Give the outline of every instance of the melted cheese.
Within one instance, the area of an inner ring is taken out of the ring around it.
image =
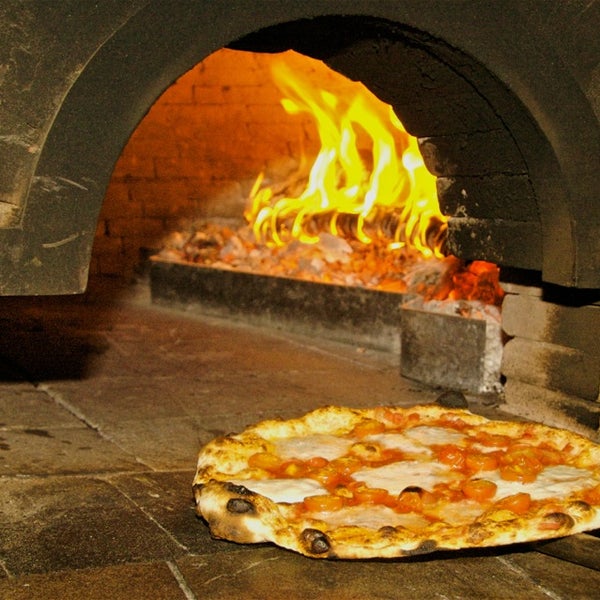
[[[467,439],[466,436],[455,430],[432,426],[416,426],[405,431],[405,435],[414,440],[422,444],[426,445],[461,444]]]
[[[393,495],[397,495],[407,487],[416,486],[431,491],[435,484],[448,481],[456,477],[446,465],[429,462],[413,461],[403,461],[388,464],[381,467],[371,468],[366,468],[356,471],[353,475],[354,479],[366,483],[369,487],[386,489]]]
[[[448,503],[441,504],[437,512],[437,516],[442,520],[452,526],[457,526],[471,523],[477,519],[485,510],[480,503],[476,501],[466,499],[458,502]]]
[[[302,502],[304,498],[328,493],[316,480],[305,478],[302,479],[258,479],[236,480],[231,482],[237,485],[241,485],[252,491],[268,498],[277,503],[289,503]]]
[[[344,456],[348,451],[354,440],[326,434],[315,434],[311,435],[286,438],[275,441],[276,453],[282,458],[287,459],[296,458],[302,460],[306,460],[316,457],[322,457],[328,460],[332,460]]]
[[[402,433],[380,433],[378,434],[373,434],[365,437],[364,441],[370,442],[378,444],[387,449],[396,449],[407,454],[424,454],[428,455],[432,454],[432,450],[426,446]]]
[[[539,473],[535,481],[530,483],[524,483],[512,481],[506,481],[501,478],[499,471],[485,472],[485,478],[494,482],[498,487],[496,493],[495,500],[521,492],[529,493],[532,499],[537,500],[548,498],[563,498],[576,491],[592,486],[597,482],[588,470],[566,465],[549,466]]]
[[[351,526],[362,527],[376,530],[386,526],[400,526],[415,530],[421,529],[429,525],[428,519],[420,515],[412,513],[399,514],[390,508],[382,505],[364,505],[362,506],[356,506],[346,507],[334,512],[323,512],[311,513],[310,517],[326,522],[330,526],[336,527],[345,526]]]

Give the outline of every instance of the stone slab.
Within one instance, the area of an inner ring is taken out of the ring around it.
[[[168,559],[182,554],[182,549],[166,532],[162,530],[133,503],[108,483],[91,478],[71,477],[56,477],[48,479],[3,479],[0,489],[0,558],[14,577],[25,574],[98,567],[127,562],[143,562]]]
[[[502,407],[505,412],[527,419],[570,430],[589,437],[594,441],[600,442],[600,403],[587,401],[570,395],[521,382],[515,379],[509,379],[504,386],[504,402]]]
[[[516,553],[508,559],[513,567],[523,572],[534,585],[538,585],[543,589],[548,591],[548,596],[568,600],[590,600],[598,596],[598,590],[600,590],[600,571],[589,569],[583,566],[534,552],[524,554]]]
[[[82,423],[56,402],[42,390],[36,389],[31,385],[11,386],[0,387],[0,430],[7,428],[15,429],[24,428],[42,428],[81,427]]]
[[[471,319],[450,315],[440,314],[405,308],[402,312],[401,341],[401,374],[405,377],[447,389],[479,393],[484,377],[483,365],[486,343],[486,324],[484,320]]]
[[[600,306],[591,305],[575,306],[562,305],[529,295],[513,294],[506,294],[503,303],[503,328],[508,335],[522,337],[533,340],[542,341],[580,350],[600,358]],[[567,293],[576,296],[575,291]],[[563,302],[569,299],[563,297]]]
[[[413,598],[449,598],[465,600],[527,598],[533,600],[552,598],[586,598],[581,592],[594,590],[600,580],[600,573],[564,563],[557,565],[555,559],[523,552],[509,553],[503,550],[447,553],[416,559],[379,561],[330,561],[310,560],[295,554],[271,547],[254,547],[231,552],[181,558],[177,563],[195,597],[210,600],[228,600],[232,598],[282,600],[320,600],[327,598],[346,600]],[[532,576],[528,570],[530,563],[537,568]],[[543,573],[544,566],[554,572]]]
[[[107,566],[100,568],[92,568],[22,576],[15,579],[0,581],[0,596],[5,600],[90,600],[129,600],[136,598],[179,600],[186,600],[186,596],[179,586],[168,565],[163,562]]]
[[[173,391],[178,379],[173,373],[168,377],[151,377],[147,373],[145,377],[122,376],[94,378],[93,385],[82,386],[80,381],[50,382],[42,387],[78,414],[84,415],[86,420],[95,427],[106,429],[107,425],[147,418],[178,418],[185,415],[179,398],[186,393],[178,387],[177,394]],[[191,385],[187,393],[193,393]]]
[[[535,197],[529,177],[525,175],[510,175],[501,173],[490,176],[458,177],[438,177],[436,183],[439,203],[442,213],[454,217],[466,217],[492,219],[505,219],[519,221],[535,221],[538,217],[534,208],[536,204]]]
[[[600,357],[591,355],[575,349],[539,341],[535,341],[519,337],[515,337],[507,342],[504,347],[502,366],[502,373],[508,378],[514,378],[527,383],[543,387],[593,401],[597,399],[600,388]]]
[[[188,417],[178,418],[152,419],[152,418],[133,420],[109,426],[105,429],[106,434],[121,448],[135,457],[139,464],[159,470],[195,468],[200,443],[200,427],[197,422]]]
[[[541,252],[542,235],[541,226],[536,221],[528,222],[513,220],[487,219],[479,219],[464,217],[457,217],[450,220],[448,224],[448,232],[447,247],[449,252],[465,260],[484,260],[498,264],[509,264],[522,269],[540,270],[542,257]],[[517,245],[514,240],[520,240]],[[494,239],[494,244],[489,243]]]
[[[213,539],[206,524],[195,513],[192,485],[195,472],[195,464],[190,470],[174,472],[149,472],[111,476],[108,480],[146,514],[162,527],[190,553],[197,554],[205,554],[240,549],[237,545]]]
[[[0,476],[20,476],[62,474],[81,474],[108,471],[137,470],[142,468],[134,456],[103,437],[96,431],[83,426],[78,428],[31,428],[0,431]]]

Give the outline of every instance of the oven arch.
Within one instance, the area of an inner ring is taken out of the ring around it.
[[[114,163],[132,131],[161,92],[180,75],[215,50],[228,44],[254,46],[267,38],[271,50],[282,43],[323,60],[344,74],[361,79],[382,99],[392,103],[410,131],[422,138],[422,149],[431,168],[440,176],[440,192],[449,210],[460,214],[458,202],[480,178],[504,175],[513,177],[511,208],[505,196],[483,219],[476,211],[456,219],[452,228],[457,251],[468,258],[482,257],[516,267],[541,271],[545,281],[565,286],[600,287],[600,205],[596,198],[600,176],[599,127],[588,96],[549,44],[532,44],[528,22],[517,3],[505,2],[503,8],[482,6],[476,11],[462,3],[454,3],[452,12],[439,3],[394,2],[390,3],[344,2],[333,16],[331,2],[314,1],[299,3],[284,0],[274,3],[227,2],[131,3],[131,15],[126,21],[115,19],[113,35],[104,37],[91,54],[80,57],[85,66],[74,82],[65,81],[65,95],[58,107],[47,107],[50,125],[37,162],[30,165],[28,192],[20,197],[20,218],[0,232],[1,294],[71,293],[84,291],[98,213]],[[390,65],[401,66],[403,55],[417,57],[421,80],[415,78],[411,94],[423,97],[430,105],[426,117],[400,90],[389,85]],[[459,110],[448,111],[427,96],[423,82],[431,68],[445,85]],[[526,250],[516,254],[502,235],[501,220],[527,229]],[[494,157],[496,170],[474,169],[474,155]],[[473,115],[459,102],[470,98],[478,108]],[[500,149],[503,157],[493,156]]]

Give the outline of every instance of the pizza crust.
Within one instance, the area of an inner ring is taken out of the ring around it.
[[[508,510],[493,507],[465,523],[454,524],[443,521],[435,521],[416,528],[401,524],[372,525],[368,527],[328,522],[327,515],[300,515],[293,503],[276,502],[245,487],[244,482],[271,477],[266,471],[248,466],[248,458],[256,453],[273,451],[277,440],[319,434],[347,435],[363,419],[384,419],[381,408],[359,410],[326,406],[300,418],[287,421],[271,420],[260,423],[239,434],[222,437],[212,441],[200,453],[193,487],[197,512],[207,523],[213,536],[241,543],[270,542],[311,557],[354,559],[407,557],[439,550],[494,546],[559,537],[600,527],[600,506],[592,505],[573,495],[542,503],[536,510],[520,516]],[[408,409],[394,408],[384,409],[398,415],[418,412],[422,420],[457,419],[489,433],[518,437],[526,432],[561,448],[567,446],[576,466],[593,469],[599,484],[600,448],[582,436],[537,424],[492,421],[464,410],[425,405]],[[368,512],[372,507],[355,507]]]

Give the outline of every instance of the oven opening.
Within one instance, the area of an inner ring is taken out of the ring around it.
[[[239,197],[236,218],[244,224],[218,228],[217,222],[225,220],[235,207],[214,205],[215,219],[200,219],[187,231],[175,231],[158,256],[166,259],[351,286],[419,294],[428,300],[476,300],[499,306],[503,293],[498,284],[498,268],[483,261],[461,261],[446,251],[447,218],[439,209],[435,177],[426,169],[415,137],[407,133],[391,106],[379,100],[362,83],[350,81],[318,61],[291,51],[273,55],[222,50],[207,60],[212,68],[199,83],[199,87],[210,86],[212,69],[231,73],[230,64],[248,63],[255,81],[244,75],[246,95],[238,91],[238,102],[222,98],[221,115],[237,133],[247,128],[251,131],[242,142],[248,152],[264,163],[245,198]],[[259,97],[253,114],[247,110],[239,123],[240,111],[256,102],[251,95]],[[235,143],[244,135],[224,134],[232,139],[230,154],[236,155]],[[219,181],[221,164],[214,164],[212,179]],[[246,175],[241,168],[235,186],[241,188]],[[241,86],[233,73],[228,88]],[[213,139],[218,135],[216,122],[209,138]]]
[[[184,277],[183,287],[203,309],[230,316],[233,308],[247,319],[374,348],[398,352],[405,337],[402,374],[430,384],[473,392],[499,391],[501,350],[500,307],[503,295],[497,265],[481,260],[464,261],[450,254],[446,246],[447,218],[439,209],[435,177],[425,166],[417,138],[408,133],[390,105],[381,101],[360,81],[352,81],[319,61],[293,51],[262,53],[222,49],[180,78],[149,113],[123,154],[123,161],[146,155],[154,161],[156,202],[164,198],[160,188],[171,185],[169,211],[187,210],[186,218],[172,225],[152,261],[153,298],[158,302],[181,290],[180,274]],[[157,157],[136,143],[150,134],[156,147],[158,128],[164,127],[165,149],[176,147],[171,156]],[[463,359],[449,361],[455,336],[439,334],[440,325],[445,332],[466,329]],[[371,302],[356,308],[356,294],[385,301],[383,318]],[[329,284],[336,287],[336,302],[331,305]],[[281,278],[274,287],[264,283],[274,276]],[[191,195],[196,213],[188,206]],[[177,272],[177,281],[168,275]]]
[[[510,118],[501,112],[515,107],[479,72],[480,91],[442,70],[441,62],[426,63],[417,46],[398,44],[409,54],[414,51],[416,66],[403,59],[404,79],[379,62],[378,51],[361,41],[358,49],[323,61],[297,51],[221,49],[178,78],[159,98],[136,129],[116,164],[99,221],[91,270],[103,275],[149,274],[153,301],[209,313],[398,354],[401,375],[439,388],[498,395],[513,413],[528,417],[543,413],[545,421],[587,432],[598,429],[597,347],[584,336],[565,335],[561,325],[577,312],[577,330],[594,329],[598,313],[592,302],[565,289],[551,299],[539,274],[541,239],[536,193],[522,150],[536,145],[536,140],[500,131]],[[395,61],[393,45],[386,59]],[[425,66],[433,71],[429,85]]]

